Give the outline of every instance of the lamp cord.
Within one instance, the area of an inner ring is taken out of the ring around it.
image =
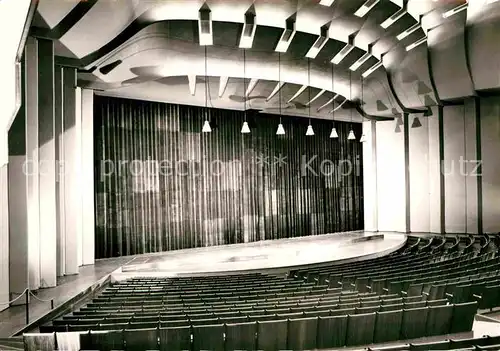
[[[247,99],[246,76],[246,51],[247,50],[243,49],[243,60],[244,58],[243,67],[244,72],[243,79],[243,84],[244,90],[243,95],[244,99],[244,119],[245,123],[247,121],[246,116],[246,103]]]
[[[281,86],[281,52],[278,52],[278,68],[279,80],[278,84],[279,92],[279,107],[280,125],[282,122],[282,94],[280,84]]]

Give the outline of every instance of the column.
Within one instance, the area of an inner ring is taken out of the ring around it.
[[[95,230],[94,177],[94,131],[93,122],[94,114],[93,99],[94,95],[93,90],[86,89],[82,89],[82,106],[81,110],[82,120],[82,125],[81,127],[82,133],[81,141],[82,159],[82,221],[83,225],[82,230],[82,261],[83,265],[94,264],[94,251]]]
[[[363,133],[367,139],[363,144],[363,164],[364,170],[363,175],[364,193],[363,191],[364,201],[364,219],[365,231],[378,231],[377,195],[377,160],[376,137],[376,121],[363,121]]]
[[[28,37],[25,54],[26,60],[26,166],[25,170],[27,205],[27,249],[28,271],[28,287],[35,290],[40,287],[40,206],[38,170],[39,161],[38,108],[38,47],[36,38]]]
[[[57,229],[56,222],[56,173],[54,129],[55,112],[54,89],[54,49],[53,42],[49,40],[38,39],[38,69],[39,73],[38,86],[38,135],[39,179],[39,200],[41,204],[39,208],[40,262],[40,287],[52,287],[56,286],[56,233]]]
[[[82,256],[79,244],[81,244],[81,219],[82,213],[81,208],[82,204],[80,175],[81,161],[81,114],[80,116],[81,105],[77,107],[77,101],[81,101],[77,98],[76,79],[76,69],[64,67],[62,70],[63,119],[62,134],[63,141],[62,145],[64,170],[62,175],[64,184],[63,192],[64,202],[64,226],[62,235],[64,236],[64,270],[65,274],[77,274],[78,270],[79,262]]]
[[[8,202],[8,156],[7,133],[1,125],[0,128],[0,312],[9,306],[5,303],[9,301],[9,220],[8,215],[9,211]]]

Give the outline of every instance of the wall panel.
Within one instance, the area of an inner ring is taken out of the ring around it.
[[[9,301],[9,229],[8,206],[8,164],[0,165],[0,311],[8,307],[5,303]]]
[[[377,122],[376,136],[377,140],[376,147],[377,151],[377,182],[378,204],[378,229],[381,231],[393,231],[406,232],[406,200],[405,177],[404,127],[402,124],[397,128],[396,121]]]
[[[410,115],[410,123],[413,124],[416,118],[421,123],[420,127],[409,129],[409,161],[410,183],[410,198],[411,232],[430,232],[430,199],[429,195],[430,189],[430,167],[429,163],[430,159],[429,146],[429,120],[420,115]]]
[[[482,99],[480,108],[481,118],[482,177],[482,200],[483,222],[483,230],[487,233],[500,233],[500,158],[498,155],[500,148],[500,103],[497,97]]]
[[[313,137],[305,137],[308,119],[288,117],[282,119],[287,135],[275,136],[278,117],[247,112],[252,134],[242,135],[240,131],[244,116],[242,112],[209,109],[214,129],[212,133],[200,133],[203,122],[201,108],[95,96],[95,149],[96,258],[254,241],[362,229],[363,223],[361,143],[348,141],[349,123],[336,123],[340,139],[329,139],[331,121],[312,120],[317,134]],[[353,127],[358,139],[361,135],[361,125],[356,123]]]
[[[464,131],[464,105],[458,106],[448,106],[443,108],[444,142],[444,160],[443,171],[445,179],[445,201],[446,205],[445,209],[445,228],[447,233],[464,233],[466,228],[466,201],[467,191],[465,175],[465,153],[466,143]]]

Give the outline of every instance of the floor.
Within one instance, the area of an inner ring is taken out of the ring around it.
[[[379,257],[395,251],[403,246],[406,241],[406,236],[399,234],[359,232],[350,232],[306,237],[264,241],[251,243],[230,245],[183,250],[152,255],[142,262],[135,261],[121,268],[121,273],[115,272],[112,278],[119,280],[139,275],[144,276],[174,276],[204,274],[218,274],[260,270],[272,270],[335,261],[344,263]]]
[[[94,284],[95,282],[108,275],[123,265],[129,263],[137,257],[122,257],[110,259],[99,260],[93,265],[80,267],[78,275],[65,276],[58,278],[57,287],[37,290],[36,296],[43,300],[49,300],[54,299],[54,307],[58,306]],[[26,325],[26,309],[24,304],[17,306],[13,306],[1,312],[0,313],[0,338],[10,337]],[[30,323],[50,311],[50,302],[42,302],[32,297],[29,306]]]

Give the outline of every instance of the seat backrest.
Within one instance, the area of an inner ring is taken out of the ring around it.
[[[403,303],[398,303],[400,304],[396,304],[384,305],[380,306],[380,312],[390,311],[397,310],[402,310],[404,307]]]
[[[288,320],[275,320],[273,321],[258,321],[257,326],[257,349],[262,350],[283,350],[287,349]]]
[[[337,347],[341,347],[345,346],[348,319],[348,315],[342,315],[340,316],[318,317],[317,348],[322,349]]]
[[[439,299],[437,300],[428,300],[427,302],[427,306],[431,307],[432,306],[441,306],[449,304],[447,299]]]
[[[224,324],[218,324],[214,325],[193,325],[192,329],[193,335],[193,351],[207,350],[211,350],[215,351],[224,350],[224,340],[225,328]]]
[[[294,350],[306,350],[315,349],[317,344],[317,333],[318,317],[310,317],[308,318],[289,319],[288,324],[288,337],[287,348]]]
[[[377,313],[374,312],[370,313],[353,315],[349,315],[348,320],[347,332],[346,339],[346,346],[352,346],[370,344],[373,342],[375,328],[376,314]]]
[[[181,327],[159,328],[160,346],[160,351],[181,350],[191,350],[191,327],[187,326]]]
[[[244,323],[236,323],[226,324],[226,344],[225,346],[226,350],[256,350],[257,334],[257,322],[246,322]]]
[[[400,336],[401,327],[403,314],[403,309],[383,312],[378,312],[375,324],[374,343],[379,343],[398,340]]]
[[[427,319],[428,311],[428,307],[420,307],[422,308],[408,309],[404,309],[401,330],[401,334],[400,338],[403,340],[413,339],[425,336]]]
[[[100,350],[104,351],[119,350],[124,350],[124,344],[123,333],[122,329],[117,331],[90,331],[90,333],[82,335],[80,343],[81,349],[86,350]]]
[[[57,348],[60,350],[69,351],[79,351],[81,346],[80,343],[80,335],[83,334],[87,334],[84,332],[57,332],[56,335]]]
[[[52,351],[56,349],[56,337],[55,333],[29,333],[23,335],[24,347],[24,351]]]
[[[443,305],[441,306],[433,306],[429,307],[426,328],[426,336],[432,336],[448,334],[450,330],[453,312],[453,305]]]
[[[472,330],[473,321],[478,308],[478,302],[469,302],[467,303],[455,304],[453,310],[453,315],[451,323],[450,333],[455,333],[464,332]]]
[[[154,328],[149,328],[145,329],[124,330],[125,350],[127,351],[154,350],[158,350],[158,341],[159,337],[158,333],[158,329]]]

